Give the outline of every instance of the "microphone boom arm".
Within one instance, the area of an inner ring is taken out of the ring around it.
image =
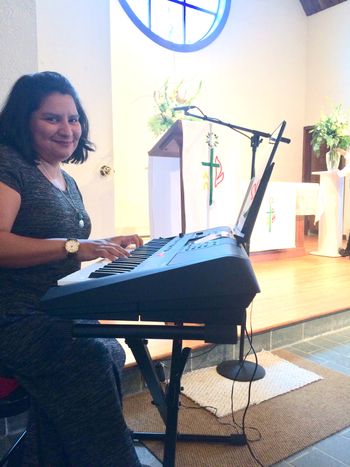
[[[200,119],[204,121],[208,121],[214,123],[227,127],[237,132],[250,139],[251,142],[252,152],[251,179],[255,176],[255,165],[256,151],[263,138],[271,138],[272,134],[236,125],[223,121],[219,119],[210,117],[206,115],[197,107],[193,106],[188,106],[192,108],[196,108],[203,114],[201,115],[194,114],[189,112],[190,108],[184,110],[184,114],[191,117]],[[288,144],[292,141],[288,138],[282,137],[280,141]],[[249,136],[245,133],[249,133],[253,136]]]
[[[184,114],[191,117],[197,118],[214,123],[229,127],[230,128],[239,132],[247,132],[253,134],[253,136],[267,138],[271,138],[271,134],[248,128],[243,127],[226,122],[219,119],[210,117],[204,114],[202,115],[198,115],[188,112],[190,111],[185,109]],[[280,141],[288,144],[292,141],[288,138],[282,137]]]

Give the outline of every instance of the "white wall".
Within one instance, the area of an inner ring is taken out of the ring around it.
[[[300,181],[302,158],[302,130],[305,118],[306,56],[307,19],[298,0],[236,0],[232,5],[228,22],[223,32],[213,44],[199,51],[185,54],[173,52],[155,44],[134,26],[117,2],[113,2],[111,32],[112,67],[115,126],[115,150],[117,174],[116,190],[117,224],[121,230],[136,230],[144,233],[148,228],[147,189],[147,151],[154,145],[155,139],[147,125],[148,118],[154,113],[153,91],[159,89],[167,77],[172,77],[174,84],[184,79],[193,86],[202,79],[203,87],[196,103],[206,114],[241,126],[269,132],[283,119],[287,120],[286,136],[292,138],[292,144],[281,146],[273,178],[282,181]],[[250,152],[249,141],[238,135],[231,135],[241,158],[236,164],[244,177],[250,168]]]
[[[0,104],[1,106],[15,80],[24,73],[31,73],[37,70],[37,39],[36,28],[35,5],[35,0],[21,0],[19,9],[19,3],[13,0],[0,0]]]
[[[335,105],[342,104],[345,109],[350,109],[350,2],[345,2],[310,17],[308,23],[307,77],[306,124],[311,125],[319,119],[321,115],[333,109]]]

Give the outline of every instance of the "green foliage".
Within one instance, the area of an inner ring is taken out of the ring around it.
[[[350,148],[350,143],[349,124],[348,119],[341,107],[341,104],[335,108],[331,114],[327,116],[323,116],[310,132],[312,134],[311,145],[313,150],[319,158],[322,147],[326,147],[328,151],[334,152],[337,148],[346,151]]]
[[[200,92],[202,85],[202,81],[200,81],[196,89],[190,97],[186,96],[187,92],[184,87],[184,80],[182,80],[172,88],[170,86],[169,79],[167,79],[160,90],[155,91],[153,95],[156,107],[156,113],[149,119],[148,124],[155,136],[159,136],[172,126],[175,121],[179,119],[190,119],[190,117],[186,117],[182,111],[174,111],[172,107],[190,105]]]

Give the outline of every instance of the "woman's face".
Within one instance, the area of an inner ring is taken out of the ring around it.
[[[77,147],[81,134],[81,127],[78,113],[73,97],[67,94],[53,93],[45,98],[38,109],[32,113],[30,120],[30,126],[33,142],[34,149],[39,158],[47,162],[56,164],[66,160],[71,156]]]

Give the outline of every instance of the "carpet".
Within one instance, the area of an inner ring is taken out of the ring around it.
[[[183,394],[201,406],[212,412],[218,417],[222,417],[231,413],[232,407],[235,412],[246,407],[248,400],[249,383],[243,382],[235,382],[233,387],[233,381],[218,374],[215,367],[209,367],[186,373],[182,378]],[[264,368],[266,373],[264,378],[253,382],[251,386],[250,405],[258,404],[264,401],[296,389],[321,379],[322,377],[313,372],[309,371],[294,364],[268,351],[262,351],[257,353],[258,363]],[[247,360],[255,363],[255,359],[254,355],[250,355]]]
[[[246,432],[252,450],[263,465],[270,466],[350,425],[350,377],[303,359],[285,350],[280,350],[273,353],[300,367],[320,375],[324,378],[295,390],[260,403],[249,408],[245,422]],[[211,444],[178,442],[176,450],[176,467],[254,467],[259,465],[252,457],[247,446],[232,446],[225,444]],[[180,433],[188,433],[229,435],[238,431],[228,424],[232,424],[232,416],[227,416],[219,419],[209,412],[201,408],[186,397],[182,395],[178,428]],[[152,404],[148,391],[125,397],[124,411],[128,426],[135,431],[164,431],[164,425],[156,409]],[[163,456],[163,442],[147,441],[146,446],[161,460]],[[242,424],[243,410],[235,413],[235,423]]]

